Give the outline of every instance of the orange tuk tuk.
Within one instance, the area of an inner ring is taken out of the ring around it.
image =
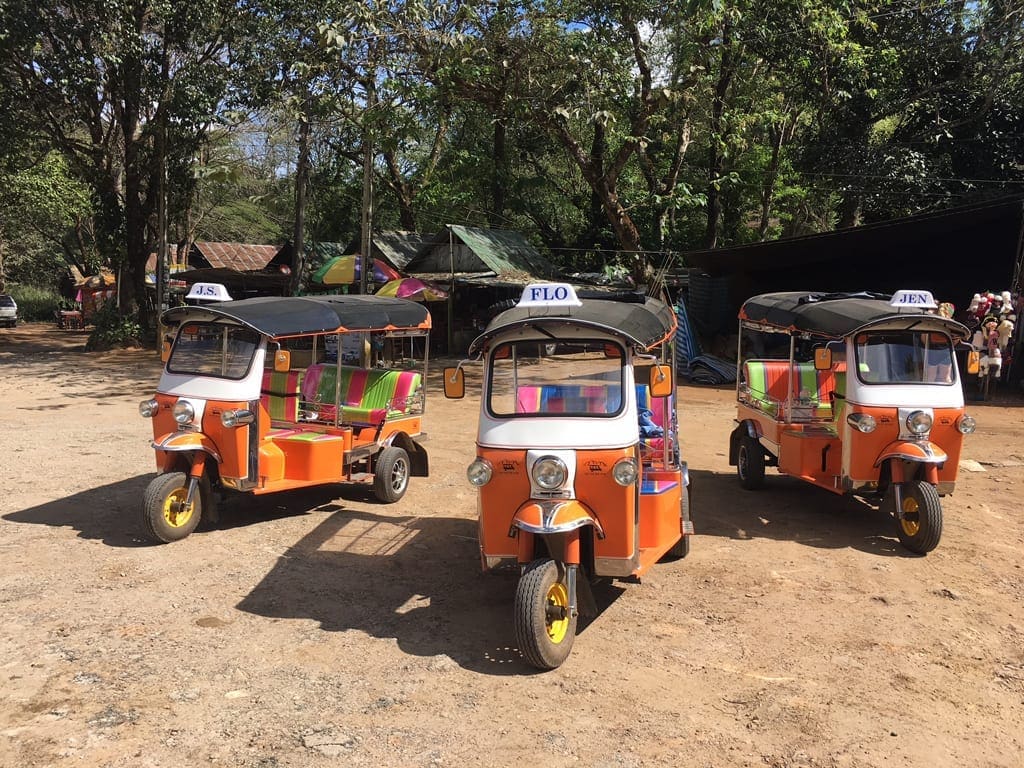
[[[740,309],[736,427],[731,434],[729,458],[743,487],[752,490],[764,486],[766,465],[836,494],[857,494],[883,503],[896,518],[899,541],[910,551],[923,554],[937,547],[942,531],[941,497],[954,491],[963,436],[975,430],[975,420],[966,414],[954,347],[970,333],[964,325],[933,312],[937,305],[928,291],[899,291],[894,296],[864,293],[774,293],[752,297]]]
[[[514,610],[515,637],[526,661],[542,670],[557,667],[566,659],[574,642],[580,608],[594,605],[588,582],[599,577],[638,578],[665,556],[683,557],[688,551],[692,529],[689,507],[689,477],[686,463],[680,460],[672,354],[676,317],[663,301],[634,293],[580,299],[571,285],[554,283],[527,285],[518,305],[498,315],[471,345],[469,355],[482,359],[484,368],[476,457],[467,470],[470,483],[478,488],[478,528],[480,559],[484,572],[510,566],[519,570]],[[448,397],[464,396],[464,372],[461,365],[444,371],[445,391]]]
[[[156,542],[171,542],[188,536],[202,520],[217,522],[212,492],[263,494],[330,483],[350,482],[371,484],[376,498],[388,504],[402,499],[411,476],[428,476],[428,456],[421,444],[430,315],[423,305],[402,299],[364,295],[267,297],[172,308],[160,318],[173,331],[173,340],[164,351],[165,363],[155,396],[139,404],[140,415],[152,419],[158,473],[145,492],[141,512],[145,532]]]

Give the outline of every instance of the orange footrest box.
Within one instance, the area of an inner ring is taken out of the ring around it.
[[[282,437],[278,437],[273,440],[283,451],[285,458],[285,478],[291,480],[314,481],[325,481],[340,480],[342,476],[342,465],[345,440],[341,436],[312,432],[297,431]]]

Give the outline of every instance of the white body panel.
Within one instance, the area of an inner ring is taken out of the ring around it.
[[[250,401],[259,399],[260,395],[264,370],[265,348],[262,344],[256,352],[251,366],[245,378],[237,380],[208,376],[201,376],[171,373],[164,367],[157,389],[158,393],[192,399],[231,401]]]
[[[638,439],[638,418],[636,396],[628,394],[624,397],[623,411],[615,417],[589,417],[548,415],[541,417],[520,416],[496,418],[487,412],[488,389],[491,383],[487,380],[481,403],[477,442],[480,447],[502,448],[573,449],[584,446],[588,449],[609,449],[620,448],[635,444]],[[566,339],[583,337],[614,340],[614,337],[576,326],[567,326],[563,332]],[[623,375],[623,393],[636,392],[633,367],[634,357],[628,350]],[[545,338],[534,333],[515,332],[504,338],[495,340],[494,346],[506,339]]]

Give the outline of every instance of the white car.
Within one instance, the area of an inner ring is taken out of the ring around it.
[[[14,299],[10,295],[4,294],[0,294],[0,325],[4,325],[8,327],[15,327],[17,323],[17,305]]]

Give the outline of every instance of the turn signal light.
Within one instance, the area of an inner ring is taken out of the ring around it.
[[[221,422],[224,427],[229,428],[252,423],[255,419],[255,415],[252,411],[245,409],[237,410],[226,410],[221,413]]]
[[[491,464],[487,461],[483,459],[478,458],[471,463],[467,469],[467,477],[470,483],[476,487],[480,487],[487,484],[491,479],[493,471]]]
[[[965,414],[958,419],[956,425],[958,430],[963,434],[971,434],[975,432],[976,428],[976,420],[972,417]]]
[[[864,413],[852,413],[847,416],[847,422],[856,429],[863,433],[871,433],[876,429],[877,425],[876,419],[872,415]]]
[[[636,481],[638,474],[637,464],[635,460],[631,458],[623,458],[616,462],[612,470],[612,475],[615,482],[621,486],[627,486],[631,485]]]

